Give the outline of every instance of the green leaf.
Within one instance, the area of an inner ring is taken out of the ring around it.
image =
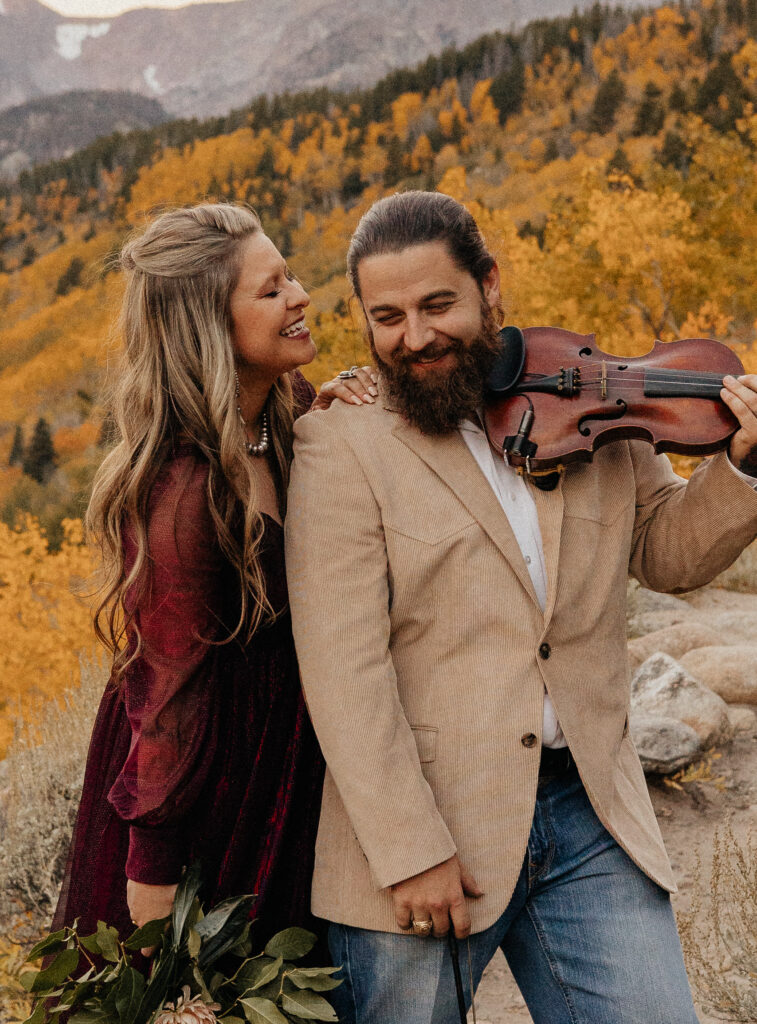
[[[133,951],[160,945],[163,936],[170,918],[166,917],[150,921],[134,931],[124,943],[124,947],[129,951]]]
[[[142,973],[127,965],[118,984],[115,1000],[115,1004],[120,1024],[133,1024],[139,1010],[145,987],[145,980]]]
[[[197,965],[194,963],[192,973],[193,977],[200,990],[202,997],[205,1002],[210,1003],[214,1001],[208,988],[204,978]]]
[[[105,922],[98,921],[97,926],[97,942],[104,959],[110,962],[118,962],[121,956],[121,953],[118,941],[118,931],[114,927],[106,925]]]
[[[67,930],[65,928],[50,934],[33,946],[26,959],[26,962],[31,962],[41,958],[45,955],[53,953],[65,948],[67,935]]]
[[[298,991],[290,993],[283,992],[281,1002],[282,1008],[286,1011],[307,1020],[311,1020],[331,1022],[339,1022],[333,1009],[326,999],[312,991]]]
[[[40,1000],[35,1005],[32,1013],[22,1024],[44,1024],[47,1018],[44,1001]]]
[[[265,953],[269,956],[276,957],[280,956],[287,960],[296,960],[307,954],[314,947],[316,940],[316,936],[310,932],[297,927],[291,927],[276,934],[268,943],[265,948]]]
[[[279,957],[273,959],[266,957],[252,959],[241,966],[234,979],[234,983],[238,990],[244,992],[256,990],[274,980],[278,975],[283,965],[283,958]]]
[[[259,997],[270,999],[275,1002],[278,998],[281,990],[281,984],[278,978],[277,978],[256,990],[256,996]]]
[[[245,1024],[244,1019],[234,1016],[224,1016],[218,1019],[225,1024]]]
[[[79,937],[79,941],[82,947],[89,952],[99,955],[101,954],[97,933],[94,933],[88,936]]]
[[[188,951],[191,958],[196,959],[200,951],[202,940],[198,931],[194,928],[189,928],[188,945]]]
[[[91,1010],[82,1010],[77,1012],[70,1017],[68,1024],[113,1024],[113,1019],[110,1010],[103,1007]]]
[[[174,980],[180,969],[180,964],[176,953],[171,945],[165,945],[162,950],[157,960],[154,964],[140,1005],[138,1021],[146,1021],[150,1019],[150,1015],[164,1003],[169,994],[169,987],[173,993],[172,987]]]
[[[330,976],[341,968],[295,968],[286,972],[285,977],[300,989],[307,989],[315,991],[327,991],[335,988],[342,984],[342,980]]]
[[[174,949],[178,950],[182,941],[186,922],[201,887],[201,865],[196,861],[184,874],[177,888],[171,918],[172,922],[173,940]]]
[[[229,983],[229,979],[223,974],[219,972],[215,972],[212,976],[208,986],[210,992],[212,996],[216,995],[220,988]]]
[[[244,1010],[245,1015],[250,1024],[290,1024],[272,1001],[258,997],[242,998],[240,1002]]]
[[[252,949],[252,944],[249,938],[250,929],[252,925],[252,921],[248,920],[242,933],[238,941],[228,952],[239,957],[245,958],[250,956]]]
[[[56,987],[69,978],[78,965],[80,957],[79,951],[75,949],[65,949],[56,955],[50,965],[45,969],[36,974],[28,991],[38,993]],[[21,976],[22,984],[26,987],[24,980],[27,976],[28,972]]]
[[[222,916],[211,921],[214,911],[207,915],[205,919],[197,924],[197,930],[203,938],[203,945],[197,960],[202,969],[209,966],[236,945],[247,924],[254,897],[243,897],[237,900],[230,901],[228,906],[224,907]],[[210,923],[206,929],[206,922]]]

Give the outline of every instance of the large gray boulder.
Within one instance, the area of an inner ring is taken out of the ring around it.
[[[636,670],[646,659],[658,652],[665,653],[678,660],[691,649],[723,643],[723,636],[708,626],[691,618],[689,621],[659,629],[629,641],[628,645],[629,659],[632,671]]]
[[[726,702],[757,705],[757,643],[700,647],[681,656],[681,665]]]
[[[643,769],[646,773],[669,775],[685,767],[699,756],[705,748],[698,734],[689,726],[678,719],[632,711],[629,724],[630,733],[640,758]]]
[[[683,622],[696,620],[696,614],[686,601],[672,595],[659,593],[645,589],[634,580],[630,580],[627,589],[627,621],[628,637],[633,638]]]
[[[720,644],[743,643],[754,643],[757,639],[757,594],[730,591],[711,586],[703,588],[686,595],[686,602],[699,620],[721,634]]]
[[[735,706],[729,706],[729,718],[734,734],[750,735],[753,736],[757,733],[757,712],[751,708]]]
[[[701,683],[677,661],[665,653],[655,653],[644,662],[634,675],[631,686],[631,705],[633,710],[640,713],[683,722],[697,734],[704,748],[730,740],[732,733],[727,706],[724,700]]]

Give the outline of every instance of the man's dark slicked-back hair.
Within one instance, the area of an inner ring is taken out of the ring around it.
[[[444,243],[452,259],[459,268],[472,276],[480,288],[495,262],[472,215],[458,201],[442,193],[421,191],[409,191],[391,195],[376,202],[362,217],[352,238],[347,255],[347,275],[356,296],[361,299],[358,271],[360,262],[370,256],[397,252],[415,245],[440,241]]]

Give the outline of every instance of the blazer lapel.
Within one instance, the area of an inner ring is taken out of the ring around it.
[[[512,566],[518,578],[535,603],[538,603],[524,558],[504,512],[495,494],[458,431],[443,437],[429,437],[399,418],[392,433],[419,457],[442,479],[481,526]]]

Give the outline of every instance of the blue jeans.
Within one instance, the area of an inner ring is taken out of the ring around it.
[[[586,795],[576,771],[540,786],[526,856],[513,896],[501,917],[488,929],[469,938],[474,990],[498,946],[503,951],[535,1024],[697,1024],[669,895],[638,869],[600,823]],[[372,931],[332,923],[328,933],[333,962],[343,966],[344,983],[330,994],[341,1024],[457,1024],[459,1017],[448,941]],[[460,941],[460,957],[468,1007],[470,1003],[467,941]]]

